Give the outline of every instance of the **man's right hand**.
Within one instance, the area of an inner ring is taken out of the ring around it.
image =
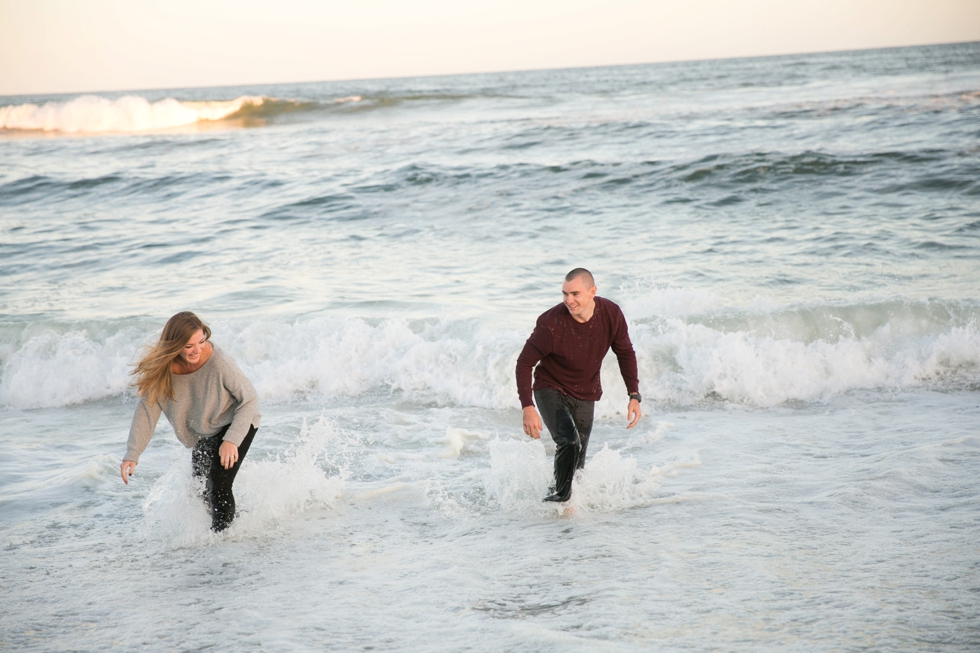
[[[534,406],[528,406],[523,408],[523,431],[529,436],[534,439],[540,439],[542,428],[542,422]]]

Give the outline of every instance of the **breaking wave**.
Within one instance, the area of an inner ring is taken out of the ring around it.
[[[38,131],[69,134],[150,132],[237,119],[258,120],[286,113],[314,109],[322,105],[316,102],[286,100],[262,96],[245,95],[228,100],[187,101],[170,98],[154,101],[138,96],[127,96],[111,99],[93,95],[86,95],[64,102],[48,102],[41,105],[30,103],[0,107],[0,130]],[[349,96],[335,99],[330,105],[361,102],[361,96]]]
[[[734,309],[712,304],[710,296],[678,297],[685,292],[667,290],[623,305],[632,320],[631,333],[639,361],[641,387],[648,402],[686,406],[711,401],[766,407],[794,401],[822,401],[855,390],[893,390],[920,387],[971,388],[980,382],[980,307],[949,302],[916,302],[897,300],[851,305],[813,305]],[[218,342],[235,357],[266,402],[345,401],[378,392],[395,393],[412,402],[505,409],[518,407],[513,368],[527,333],[493,328],[479,320],[445,319],[411,320],[396,318],[373,320],[323,317],[289,323],[212,324]],[[129,324],[105,324],[81,328],[56,324],[4,329],[4,342],[0,342],[0,405],[23,409],[86,403],[129,393],[128,367],[138,346],[154,335]],[[622,384],[614,356],[609,355],[603,369],[604,396],[597,406],[597,414],[611,416],[623,412]]]

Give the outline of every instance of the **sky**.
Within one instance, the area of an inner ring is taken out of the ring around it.
[[[830,51],[980,40],[980,0],[469,0],[6,0],[0,0],[0,95],[67,93],[395,77],[608,65]]]

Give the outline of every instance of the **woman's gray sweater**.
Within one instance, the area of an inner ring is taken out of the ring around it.
[[[136,462],[152,438],[161,412],[166,415],[179,441],[191,449],[202,439],[213,436],[227,425],[231,424],[222,439],[240,446],[252,425],[258,428],[260,417],[257,394],[251,383],[232,359],[212,343],[213,353],[204,365],[193,373],[181,375],[171,374],[171,381],[174,394],[173,400],[163,399],[151,404],[142,397],[133,418],[124,459]]]

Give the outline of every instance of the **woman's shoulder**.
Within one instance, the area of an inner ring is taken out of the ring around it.
[[[229,361],[233,363],[233,359],[221,348],[213,342],[211,344],[212,348],[212,352],[208,362],[214,363],[216,367],[223,367],[227,365]]]
[[[211,357],[209,363],[213,362],[215,371],[222,373],[229,373],[238,375],[242,373],[236,362],[232,356],[218,346],[212,343],[213,352]]]

